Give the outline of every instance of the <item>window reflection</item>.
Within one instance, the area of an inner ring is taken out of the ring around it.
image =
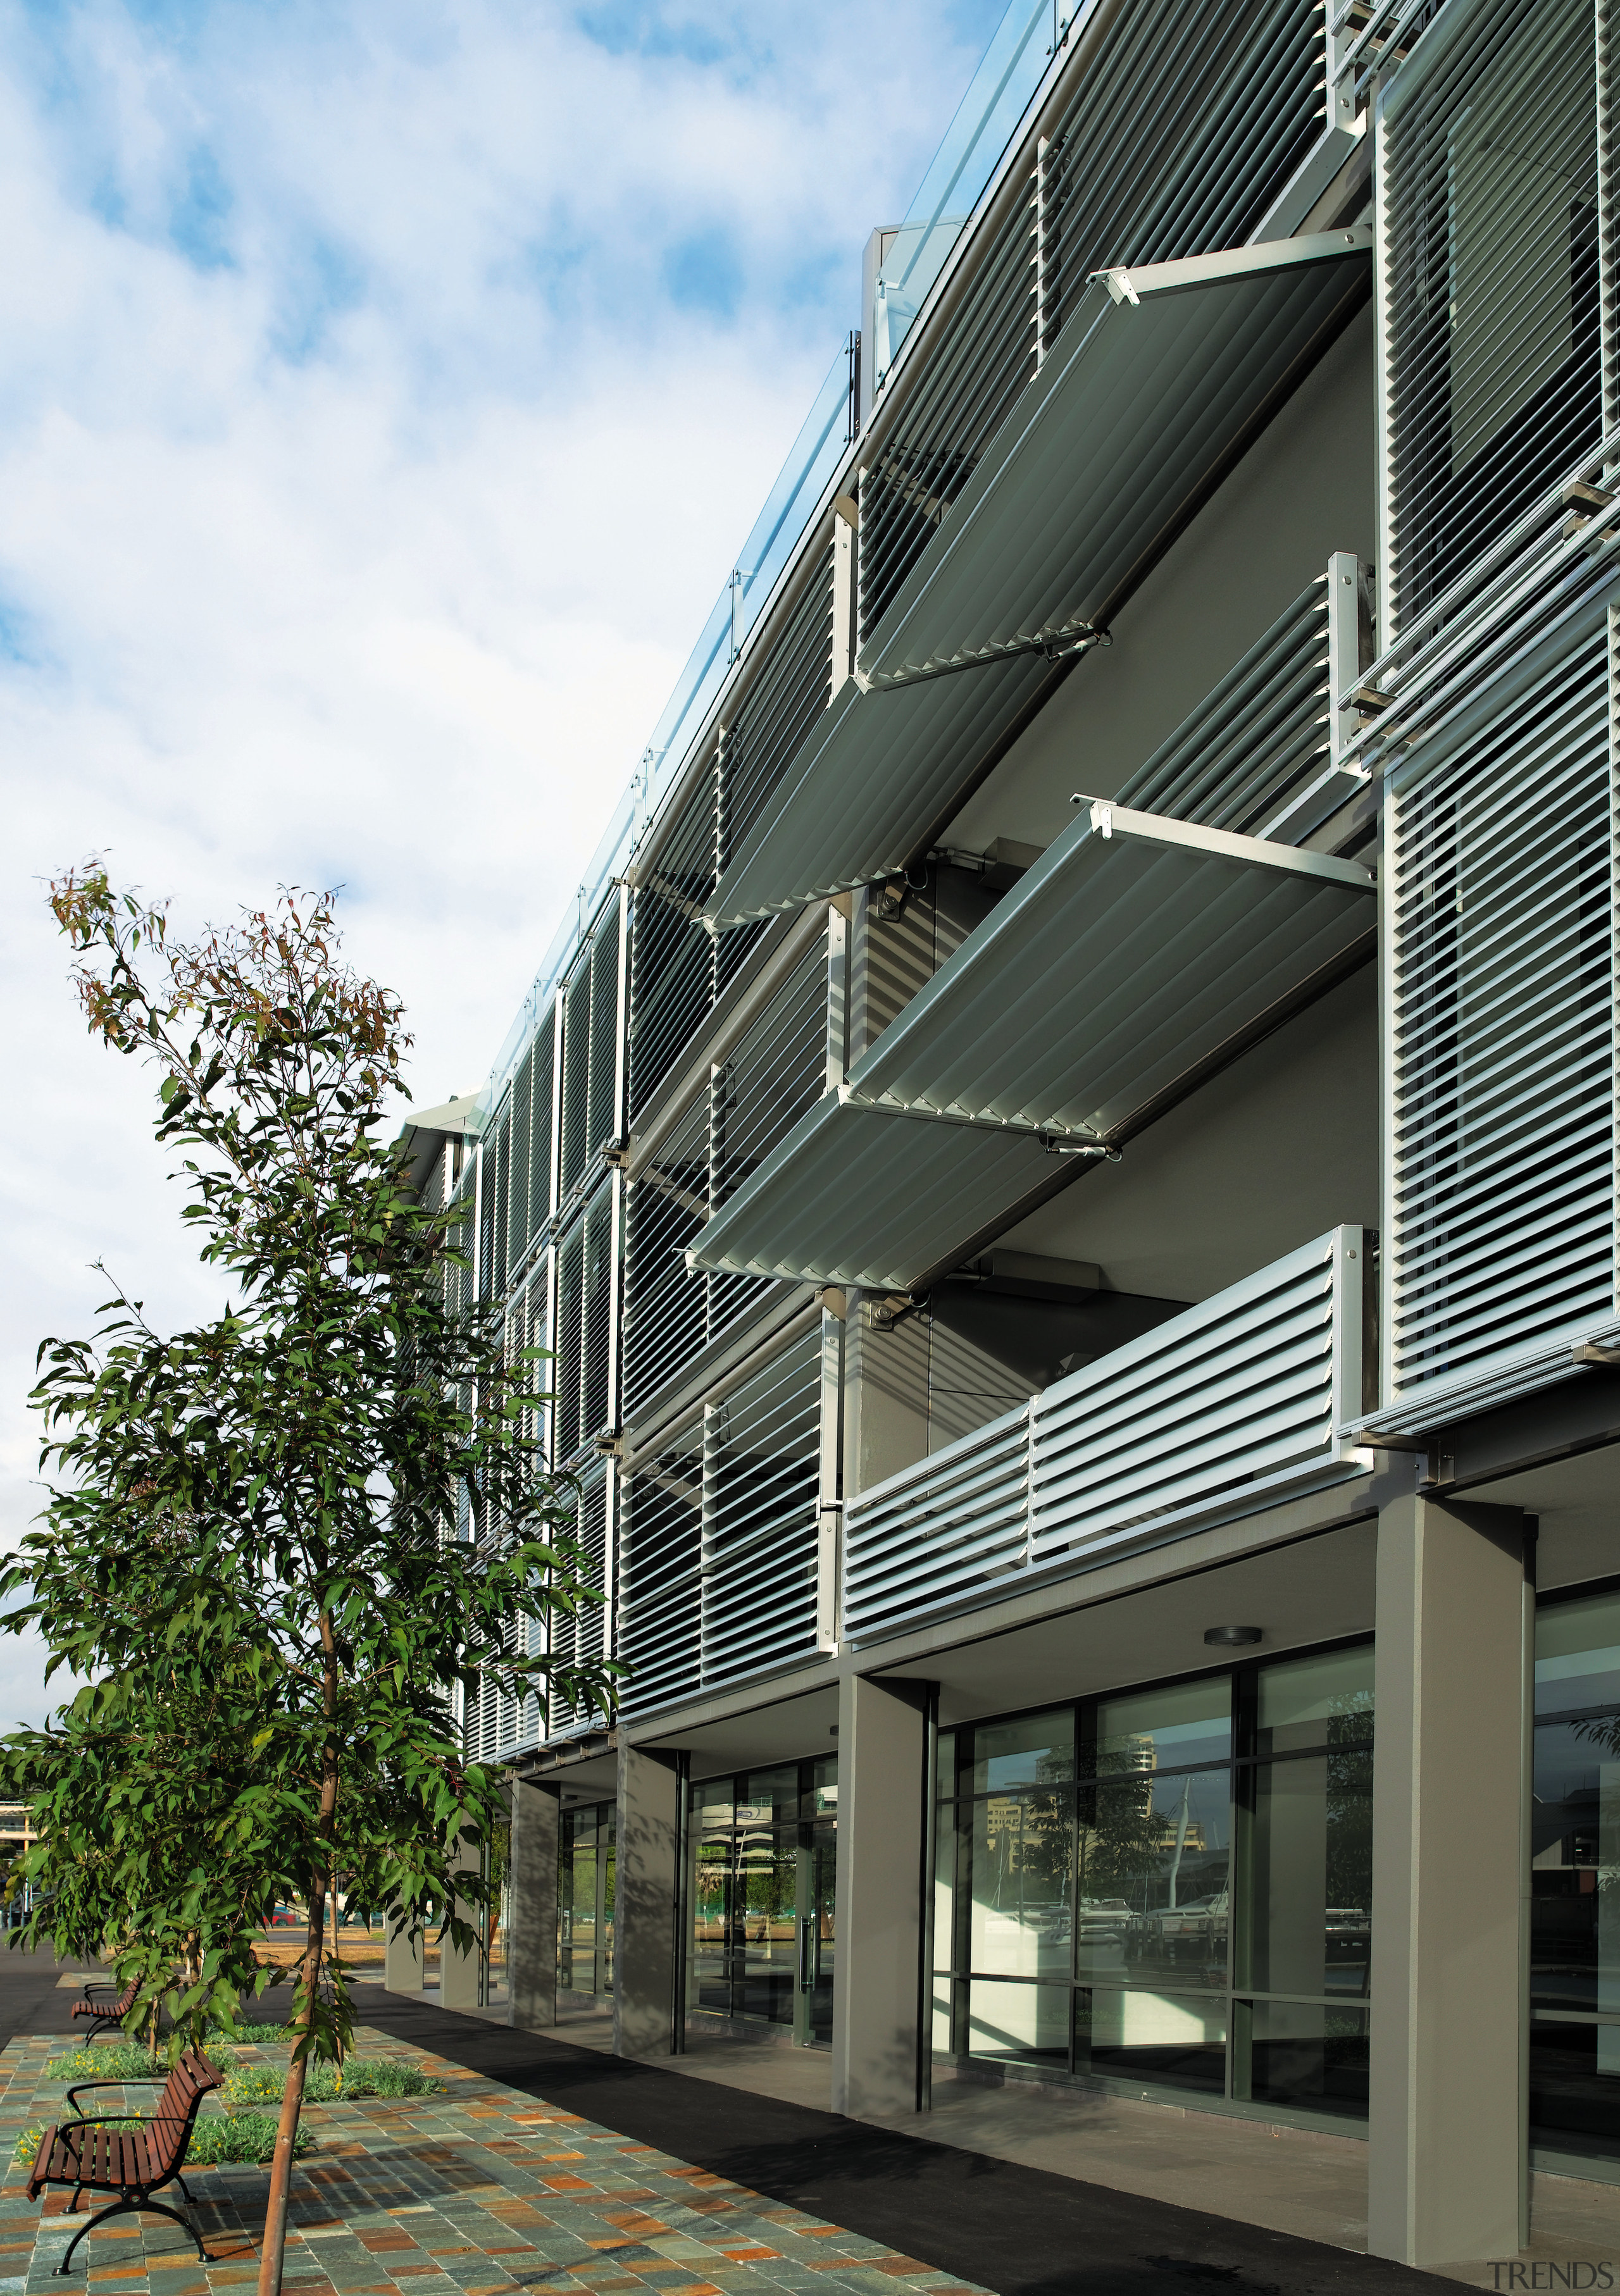
[[[1227,1982],[1231,1775],[1225,1769],[1160,1777],[1146,1771],[1137,1778],[1099,1784],[1087,1795],[1089,1821],[1081,1826],[1080,1874],[1081,1929],[1078,1972],[1134,1985],[1174,1984],[1221,1987]]]
[[[999,1724],[982,1725],[972,1734],[974,1754],[966,1790],[975,1793],[1030,1784],[1044,1784],[1070,1780],[1073,1775],[1074,1718],[1073,1710],[1066,1708]]]
[[[605,1803],[562,1812],[559,1841],[557,1983],[562,1989],[588,1995],[612,1991],[616,1816],[614,1804]]]
[[[1373,1684],[1371,1647],[1364,1644],[1024,1716],[959,1726],[942,1735],[934,1890],[933,2043],[942,2054],[1232,2096],[1329,2119],[1365,2113],[1369,2020]]]
[[[1073,1797],[1048,1794],[991,1795],[973,1806],[970,1966],[976,1972],[1018,1976],[1069,1976],[1071,1952],[1071,1889],[1073,1857]]]
[[[1369,1746],[1258,1766],[1254,1779],[1250,1967],[1238,1972],[1238,1981],[1265,1992],[1366,1997],[1369,1988],[1371,1925],[1372,1760]]]
[[[1076,1993],[1074,2020],[1077,2070],[1220,2095],[1225,2085],[1227,2021],[1224,2001],[1157,1992],[1119,1992],[1098,1989]]]
[[[1099,1702],[1096,1713],[1095,1768],[1097,1775],[1196,1767],[1229,1759],[1231,1751],[1231,1677],[1222,1677]]]
[[[1620,2156],[1620,1595],[1613,1594],[1544,1606],[1537,1617],[1531,1852],[1532,1926],[1530,2070],[1532,2142],[1555,2152],[1612,2160]]]
[[[819,1757],[691,1787],[687,2005],[688,2012],[785,2028],[802,2045],[830,2041],[836,1956],[836,1757]]]

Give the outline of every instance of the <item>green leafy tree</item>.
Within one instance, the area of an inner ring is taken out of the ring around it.
[[[266,1981],[251,1950],[278,1899],[300,1898],[309,1916],[292,2012],[296,2040],[274,2155],[259,2289],[279,2290],[294,2140],[309,2056],[341,2056],[351,2027],[343,1967],[325,1954],[325,1913],[336,1874],[400,1931],[439,1923],[448,1943],[472,1951],[489,1887],[477,1855],[504,1813],[495,1775],[464,1755],[450,1700],[455,1683],[611,1710],[613,1666],[520,1654],[507,1628],[595,1602],[570,1535],[574,1495],[545,1471],[532,1355],[509,1358],[498,1308],[448,1310],[448,1218],[417,1203],[382,1131],[408,1039],[396,999],[342,965],[332,896],[284,895],[275,908],[189,943],[170,936],[165,910],[115,890],[94,863],[60,878],[50,892],[90,1031],[159,1071],[158,1141],[178,1155],[186,1224],[234,1297],[211,1322],[166,1335],[116,1286],[92,1339],[45,1341],[34,1400],[44,1416],[48,1505],[0,1587],[19,1600],[2,1623],[40,1631],[55,1667],[87,1682],[52,1729],[13,1739],[7,1759],[46,1833],[31,1873],[50,1894],[23,1933],[109,1945],[143,1988],[132,2030],[163,1999],[184,2026],[234,2011],[239,1985]]]

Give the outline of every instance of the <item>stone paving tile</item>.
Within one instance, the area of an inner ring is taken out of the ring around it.
[[[447,2083],[447,2094],[426,2100],[362,2100],[307,2108],[304,2118],[315,2144],[295,2167],[284,2281],[288,2296],[986,2296],[986,2292],[865,2238],[366,2028],[358,2031],[356,2053],[417,2063]],[[187,2170],[208,2259],[200,2265],[182,2229],[161,2218],[120,2218],[80,2243],[70,2280],[94,2296],[229,2296],[255,2282],[267,2172],[259,2167]],[[7,2166],[0,2194],[0,2296],[45,2296],[65,2284],[53,2270],[83,2216],[69,2218],[67,2191],[47,2193],[43,2208],[27,2200],[27,2167]],[[68,2046],[61,2036],[17,2038],[0,2050],[0,2163],[10,2164],[20,2132],[63,2115],[66,2084],[45,2079],[45,2066]],[[286,2061],[284,2049],[241,2049],[242,2066]]]

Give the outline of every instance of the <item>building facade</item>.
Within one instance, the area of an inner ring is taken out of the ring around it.
[[[1614,218],[1606,10],[1550,0],[1221,0],[1196,33],[1161,0],[1015,0],[909,214],[868,248],[860,311],[482,1093],[418,1118],[409,1142],[423,1189],[458,1211],[466,1295],[504,1302],[513,1344],[553,1351],[549,1454],[578,1478],[580,1536],[604,1603],[558,1630],[626,1667],[617,1717],[470,1702],[468,1745],[514,1779],[507,1973],[517,2022],[611,2000],[619,2049],[654,2056],[733,2026],[830,2051],[834,2103],[878,2119],[925,2110],[940,2080],[1098,2084],[1365,2139],[1373,2251],[1421,2265],[1517,2251],[1530,2164],[1620,2179],[1620,1327],[1616,1235],[1615,628],[1620,579]]]

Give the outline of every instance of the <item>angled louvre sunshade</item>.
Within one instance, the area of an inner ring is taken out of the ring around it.
[[[1038,1199],[1057,1177],[1052,1156],[1029,1134],[987,1132],[950,1125],[917,1122],[851,1104],[830,1093],[803,1119],[740,1193],[711,1221],[687,1256],[689,1265],[882,1291],[909,1291],[933,1269],[959,1257],[964,1242],[1011,1207]]]
[[[843,1093],[854,1103],[1097,1141],[1109,1139],[1211,1054],[1344,955],[1374,927],[1374,879],[1357,863],[1100,802],[1083,812],[880,1037],[851,1073]]]
[[[704,914],[727,927],[892,873],[914,856],[922,825],[945,820],[1048,673],[1042,644],[1063,644],[1114,615],[1264,422],[1368,292],[1370,234],[1360,228],[1110,274],[1096,279],[862,651],[859,672],[813,732],[717,887]]]
[[[881,697],[864,695],[850,679],[800,750],[733,867],[724,873],[704,914],[721,925],[734,925],[899,873],[917,849],[919,823],[935,819],[950,793],[970,787],[982,762],[1033,697],[1050,670],[1039,652],[1009,657],[964,676],[926,681]]]
[[[843,1086],[807,1114],[739,1193],[709,1224],[690,1255],[692,1265],[902,1291],[914,1288],[1051,1182],[1054,1169],[1042,1138],[1106,1144],[1353,952],[1374,927],[1376,883],[1356,863],[1099,803],[1073,824],[859,1061]]]

